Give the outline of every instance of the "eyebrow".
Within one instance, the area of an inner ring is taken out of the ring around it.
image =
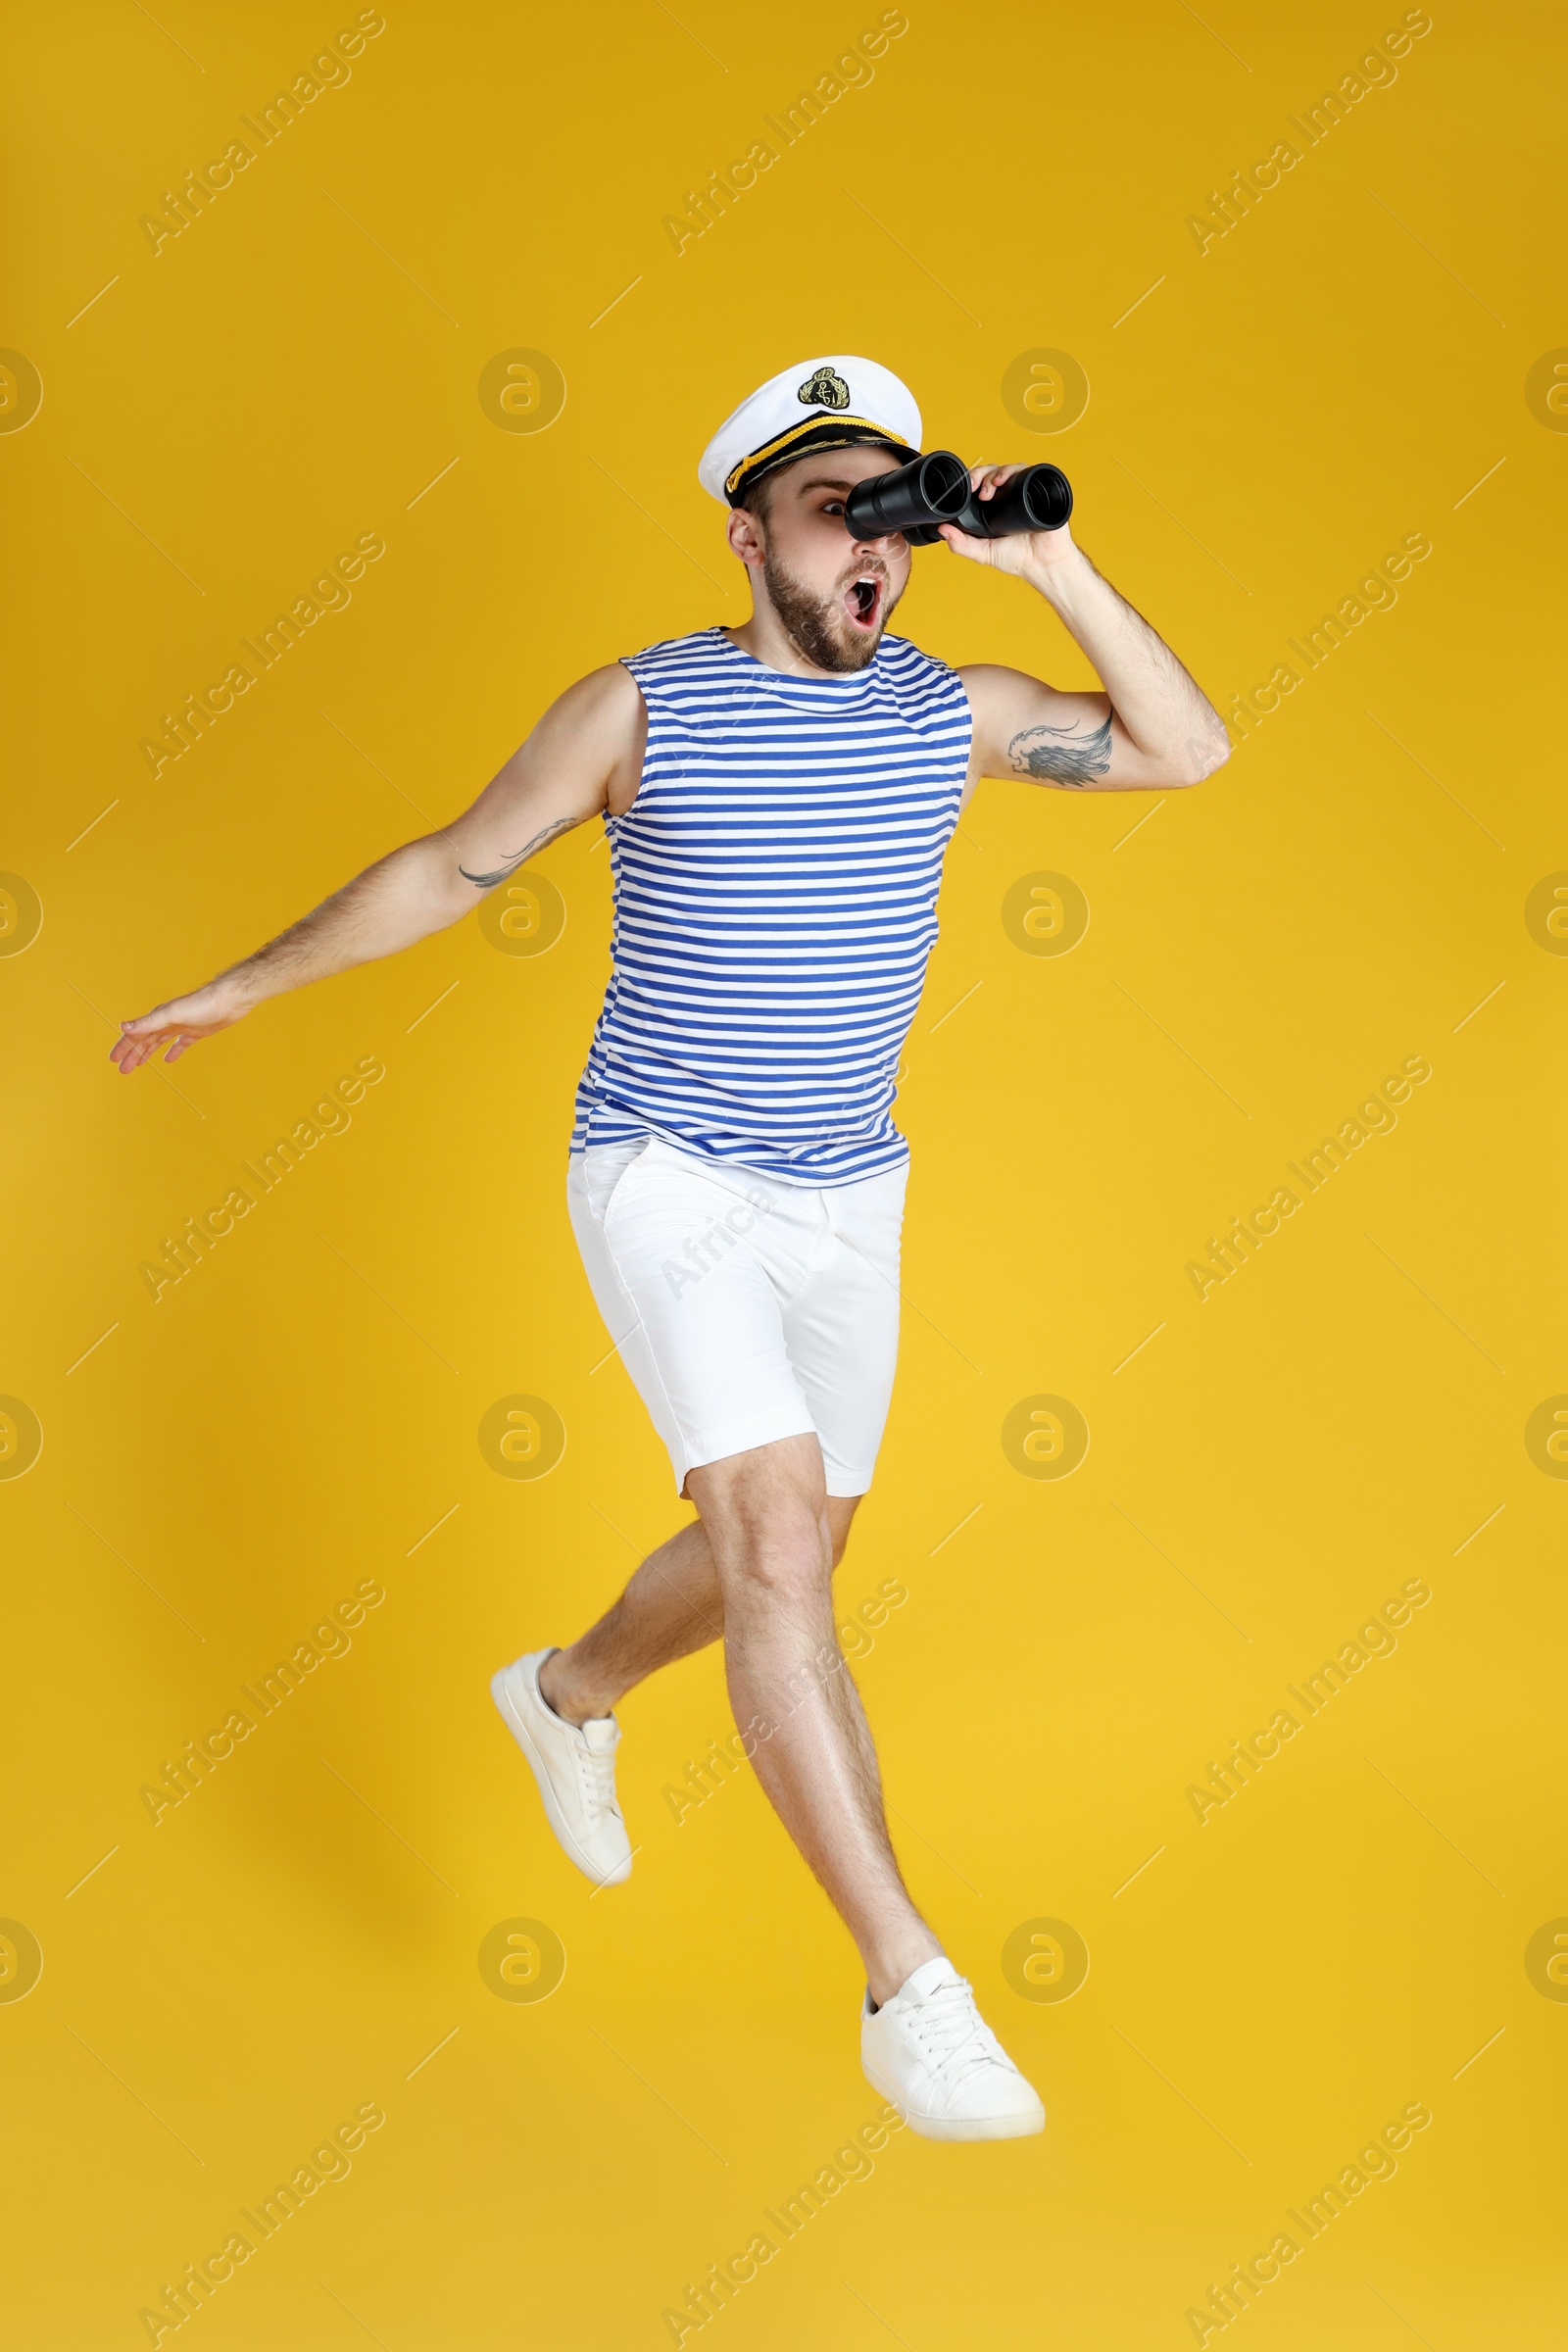
[[[822,487],[840,491],[849,491],[854,486],[849,480],[827,477],[814,477],[798,485],[803,493]]]

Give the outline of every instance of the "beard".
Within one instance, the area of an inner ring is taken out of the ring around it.
[[[879,572],[885,586],[877,627],[871,631],[858,630],[851,623],[842,604],[842,588],[822,597],[789,572],[770,548],[764,550],[762,575],[768,597],[784,629],[800,653],[820,669],[838,673],[856,673],[873,662],[887,622],[903,591],[894,592],[891,580],[881,566],[858,566]]]

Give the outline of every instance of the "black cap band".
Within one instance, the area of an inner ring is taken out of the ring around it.
[[[762,476],[810,453],[852,446],[876,446],[885,448],[905,462],[913,462],[919,455],[899,436],[867,419],[823,416],[805,420],[750,456],[729,475],[724,488],[731,508],[742,506],[750,490]]]

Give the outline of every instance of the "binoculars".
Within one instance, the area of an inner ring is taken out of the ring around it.
[[[931,452],[896,469],[858,482],[847,498],[844,517],[848,530],[858,538],[872,538],[899,531],[915,547],[939,542],[941,524],[949,523],[976,537],[991,538],[1060,528],[1072,512],[1072,493],[1066,477],[1054,466],[1039,463],[1014,474],[983,502],[970,488],[968,468],[954,452]]]

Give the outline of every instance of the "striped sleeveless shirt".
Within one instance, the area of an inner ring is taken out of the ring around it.
[[[862,672],[808,679],[771,670],[712,627],[623,658],[648,707],[648,740],[639,791],[628,812],[606,819],[613,886],[612,971],[577,1094],[571,1151],[656,1135],[685,1151],[805,1186],[843,1185],[903,1163],[908,1147],[891,1119],[898,1064],[938,931],[934,902],[965,781],[973,722],[957,674],[906,640],[886,636]]]

